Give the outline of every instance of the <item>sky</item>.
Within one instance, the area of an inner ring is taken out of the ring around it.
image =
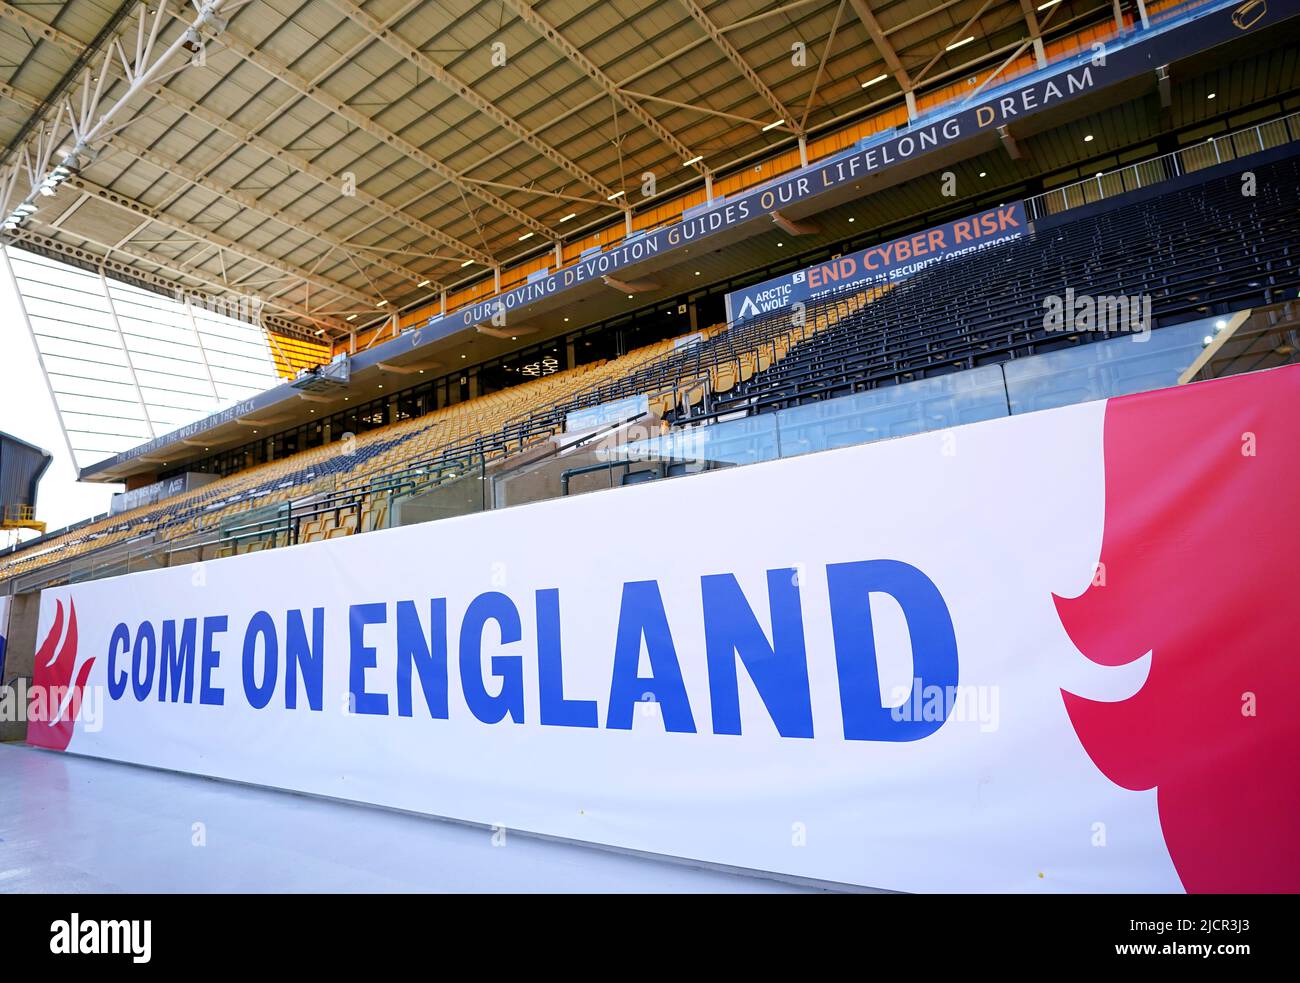
[[[4,338],[0,350],[0,430],[44,449],[53,455],[53,461],[40,482],[37,501],[37,516],[52,530],[106,511],[113,492],[122,490],[122,486],[77,482],[74,463],[60,426],[55,405],[42,377],[37,354],[20,305],[6,255],[0,258],[0,334]],[[9,545],[12,533],[0,533],[0,545]],[[23,533],[23,539],[30,538],[35,533]]]

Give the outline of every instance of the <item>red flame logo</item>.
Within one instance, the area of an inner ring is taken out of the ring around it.
[[[86,659],[73,679],[78,644],[78,632],[75,605],[70,599],[67,632],[63,632],[64,615],[62,602],[57,600],[54,623],[35,656],[32,691],[29,706],[27,742],[32,745],[60,751],[67,749],[81,708],[84,688],[95,658]]]
[[[1140,690],[1127,700],[1107,703],[1062,693],[1071,723],[1094,764],[1115,784],[1134,791],[1156,788],[1159,819],[1168,850],[1185,889],[1192,892],[1294,892],[1300,890],[1300,717],[1294,706],[1300,687],[1300,609],[1294,594],[1300,535],[1293,508],[1300,483],[1300,371],[1297,366],[1176,389],[1110,400],[1104,421],[1105,519],[1099,576],[1077,599],[1055,598],[1061,621],[1077,648],[1099,666],[1125,666],[1151,653],[1150,674]]]

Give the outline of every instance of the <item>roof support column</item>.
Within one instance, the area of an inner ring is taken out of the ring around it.
[[[850,3],[878,52],[903,91],[906,99],[909,121],[916,120],[917,114],[914,92],[914,79],[902,64],[900,59],[866,0],[849,0]]]
[[[184,307],[192,329],[197,347],[203,362],[210,384],[214,401],[217,406],[221,403],[211,368],[192,308],[188,293],[184,297]]]
[[[1035,0],[1019,0],[1033,46],[1037,65],[1040,68],[1046,67],[1047,61],[1044,47],[1041,37],[1041,26],[1036,13],[1034,4]]]
[[[146,404],[143,397],[131,354],[126,342],[104,272],[102,267],[99,272],[99,277],[103,294],[109,310],[113,326],[116,333],[123,352],[129,374],[145,424],[151,439],[157,436]]]

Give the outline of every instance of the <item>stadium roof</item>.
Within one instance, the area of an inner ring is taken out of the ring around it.
[[[639,213],[704,182],[797,147],[800,140],[1000,65],[1037,48],[1039,39],[1114,20],[1117,0],[893,0],[613,0],[596,4],[566,0],[195,0],[190,4],[71,0],[62,4],[0,3],[0,141],[4,146],[4,211],[35,204],[5,235],[20,245],[166,289],[259,299],[278,330],[338,335],[487,276],[492,268],[549,252],[598,227],[622,222],[628,202]],[[656,175],[656,194],[639,194],[646,172]]]

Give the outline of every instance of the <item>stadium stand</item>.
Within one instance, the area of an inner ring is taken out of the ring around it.
[[[40,566],[144,535],[170,541],[217,528],[235,515],[284,503],[294,498],[337,488],[352,498],[351,491],[424,459],[457,460],[468,444],[488,461],[504,455],[511,449],[521,449],[555,431],[555,427],[537,423],[527,411],[539,405],[563,404],[573,393],[589,391],[601,378],[635,372],[639,366],[662,356],[672,341],[642,349],[614,362],[598,362],[520,384],[516,387],[357,436],[347,441],[313,449],[239,473],[156,506],[139,508],[50,537],[2,561],[2,576],[14,576]],[[366,530],[382,523],[382,510],[358,526],[355,516],[334,524],[303,509],[308,518],[303,540],[327,538],[360,528]],[[261,536],[240,551],[264,547]],[[508,422],[522,415],[529,419],[525,425]]]
[[[1084,281],[1095,294],[1149,295],[1156,326],[1287,298],[1300,286],[1300,157],[1284,156],[1256,164],[1258,194],[1242,195],[1237,174],[1208,170],[1189,175],[1173,190],[1159,186],[1043,218],[1034,233],[889,285],[811,304],[802,323],[792,324],[788,312],[708,329],[691,345],[676,337],[614,359],[580,366],[242,472],[151,508],[136,509],[53,537],[0,560],[0,577],[11,577],[126,540],[150,536],[159,544],[224,530],[221,555],[368,531],[387,525],[390,497],[425,490],[474,468],[487,469],[562,432],[567,413],[634,395],[646,395],[653,415],[677,426],[740,413],[758,413],[1098,340],[1104,333],[1055,332],[1044,326],[1042,298]]]
[[[290,379],[302,370],[328,362],[330,355],[330,348],[328,344],[312,342],[302,338],[268,332],[268,337],[271,343],[272,355],[276,371],[281,378]]]
[[[718,396],[713,411],[725,414],[742,405],[761,411],[999,361],[1096,339],[1097,334],[1053,332],[1044,326],[1043,297],[1064,294],[1071,285],[1085,283],[1093,296],[1150,296],[1156,324],[1167,324],[1293,297],[1300,280],[1297,251],[1300,246],[1300,159],[1292,157],[1257,167],[1258,194],[1246,197],[1235,172],[1057,224],[1043,221],[1035,234],[965,258],[955,266],[921,272],[866,308],[856,311],[773,367]]]

